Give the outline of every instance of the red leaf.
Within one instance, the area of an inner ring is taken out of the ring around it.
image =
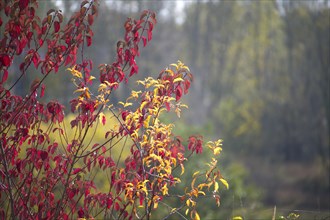
[[[44,141],[45,140],[44,135],[39,135],[38,138],[38,144],[41,145]]]
[[[197,140],[196,149],[196,154],[201,153],[202,153],[203,149],[202,142],[203,141],[199,139]]]
[[[33,56],[32,60],[35,66],[35,68],[38,68],[39,63],[40,59],[40,57],[38,53],[36,51]]]
[[[69,56],[68,54],[65,60],[65,64],[64,65],[66,66],[72,62],[72,57],[69,53]]]
[[[146,37],[142,36],[142,39],[144,47],[146,46],[147,42],[147,41]]]
[[[189,87],[190,89],[190,82],[191,81],[187,80],[185,81],[184,82],[184,94],[187,94],[188,92]]]
[[[43,161],[47,159],[48,155],[49,154],[45,151],[40,151],[38,152],[40,157]]]
[[[30,12],[29,10],[30,14],[30,16],[32,19],[35,15],[35,8],[31,7],[29,8]]]
[[[138,73],[138,69],[139,70],[137,65],[135,64],[134,64],[131,69],[129,76],[131,77],[133,75]]]
[[[196,138],[194,136],[190,136],[189,139],[188,150],[192,150],[194,147],[196,142]]]
[[[0,57],[0,61],[1,65],[8,67],[10,65],[11,61],[9,55],[5,54]]]
[[[107,201],[107,207],[108,209],[112,206],[113,202],[112,198],[108,198]]]
[[[179,101],[182,96],[182,90],[181,86],[177,86],[176,93],[176,102]]]
[[[64,213],[62,216],[63,220],[65,220],[69,219],[68,215]]]
[[[169,102],[165,102],[165,104],[167,111],[170,111],[170,103]]]
[[[91,169],[91,165],[92,163],[88,157],[87,168],[89,173]]]
[[[119,203],[117,201],[115,204],[115,210],[118,211],[119,211],[120,207]]]
[[[82,209],[81,207],[78,212],[78,216],[79,218],[83,218],[84,216],[85,215],[83,210]]]
[[[154,26],[152,22],[148,21],[149,27],[149,31],[151,32],[152,31]]]
[[[21,169],[21,166],[22,164],[20,159],[18,159],[18,161],[16,163],[16,167],[18,172],[20,173]]]
[[[88,15],[88,21],[89,25],[92,25],[94,20],[94,19],[93,15],[89,14]]]
[[[97,143],[93,145],[92,148],[93,149],[97,147],[98,146],[100,145]]]
[[[1,82],[3,83],[7,80],[8,76],[8,70],[5,69],[3,72],[2,81]]]
[[[43,83],[41,87],[41,92],[40,97],[42,98],[44,95],[45,90],[45,86]]]
[[[54,197],[54,193],[50,192],[49,195],[50,202],[51,201],[53,201],[55,196]]]
[[[141,194],[139,200],[140,207],[141,206],[143,205],[144,198]]]
[[[106,122],[106,118],[103,114],[102,119],[102,123],[104,126]]]
[[[88,188],[86,189],[85,190],[85,194],[84,192],[86,198],[90,193],[90,189]]]
[[[40,30],[42,30],[42,34],[46,34],[48,27],[45,25],[41,27],[43,28]]]
[[[104,163],[104,157],[102,156],[100,156],[98,160],[99,166],[101,169]]]
[[[55,21],[54,24],[54,30],[56,34],[60,29],[60,23],[57,21]]]
[[[92,38],[90,36],[86,36],[87,45],[88,47],[91,46],[92,42]]]
[[[123,111],[121,115],[122,115],[122,118],[125,122],[127,115],[130,113],[127,111]]]
[[[21,63],[19,67],[20,71],[23,71],[25,66],[25,63],[23,63],[25,62]]]
[[[75,196],[75,192],[73,190],[69,190],[71,191],[67,192],[68,197],[71,199]]]
[[[152,38],[152,31],[150,30],[147,31],[148,36],[148,40],[149,42]]]
[[[73,175],[77,174],[78,173],[83,169],[80,168],[74,168],[73,171]]]
[[[26,8],[28,6],[29,0],[20,0],[19,3],[20,10],[22,10]]]
[[[124,25],[126,32],[128,32],[132,30],[132,27],[131,20],[132,19],[128,18]]]

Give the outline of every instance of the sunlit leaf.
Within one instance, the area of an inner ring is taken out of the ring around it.
[[[182,164],[180,164],[181,168],[181,174],[179,175],[183,175],[185,171],[184,165]]]
[[[195,173],[191,176],[194,178],[198,175],[200,171],[198,171],[194,172]]]
[[[134,104],[132,103],[131,103],[127,102],[129,103],[124,103],[120,101],[120,102],[117,103],[120,104],[124,106],[125,107],[131,106]]]
[[[214,185],[214,191],[217,192],[218,192],[219,186],[218,182],[215,182]]]
[[[200,220],[200,217],[198,213],[196,211],[193,219],[194,220]]]
[[[221,178],[220,179],[220,180],[227,189],[229,189],[229,185],[227,181],[225,179]]]
[[[104,124],[105,126],[106,118],[103,112],[102,111],[99,115],[99,120],[101,124],[102,122],[103,126]]]
[[[102,82],[99,86],[98,90],[99,92],[107,88],[107,85],[103,83]]]
[[[174,78],[173,83],[185,81],[181,78],[179,77],[175,79]]]
[[[81,88],[74,91],[74,93],[83,92],[87,91],[86,90],[85,86],[84,88]]]
[[[178,69],[178,65],[174,63],[173,63],[171,64],[170,65],[170,66],[174,66],[176,69],[177,71]]]
[[[213,154],[215,155],[219,155],[222,150],[222,148],[220,147],[216,147],[215,149],[214,147]]]

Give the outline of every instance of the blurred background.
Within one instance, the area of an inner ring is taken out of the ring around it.
[[[169,64],[181,60],[189,67],[195,78],[190,92],[182,101],[189,105],[189,109],[183,111],[180,120],[171,115],[164,119],[170,122],[175,118],[176,132],[184,138],[192,134],[203,134],[206,140],[223,138],[223,153],[219,159],[223,175],[231,185],[229,190],[222,190],[220,207],[215,206],[213,202],[200,201],[200,215],[208,219],[230,219],[237,214],[245,219],[271,219],[275,205],[277,209],[276,216],[286,216],[292,212],[300,214],[300,219],[330,219],[329,140],[330,110],[329,88],[330,2],[326,0],[252,0],[236,1],[232,0],[144,1],[118,1],[100,0],[99,13],[93,28],[94,34],[92,46],[86,50],[86,56],[94,61],[94,73],[97,77],[97,66],[102,63],[112,63],[116,49],[116,42],[123,37],[124,30],[123,25],[127,17],[137,17],[145,9],[155,10],[158,17],[158,23],[154,30],[153,41],[145,48],[141,49],[141,55],[137,60],[140,70],[127,85],[121,87],[113,96],[113,102],[124,99],[136,85],[135,81],[150,76],[157,77],[159,72]],[[63,70],[48,79],[46,96],[50,99],[56,99],[67,105],[69,110],[69,101],[73,96],[73,89],[69,73]],[[44,16],[50,8],[60,8],[66,19],[81,6],[79,1],[69,1],[49,0],[40,2],[39,14]],[[27,73],[23,83],[15,93],[24,93],[34,79]],[[190,166],[199,166],[202,160],[191,160]],[[157,212],[153,217],[157,219]]]

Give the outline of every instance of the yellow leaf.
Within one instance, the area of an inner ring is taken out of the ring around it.
[[[214,187],[214,191],[217,192],[219,188],[219,186],[218,182],[215,182]]]
[[[188,215],[189,212],[189,208],[187,208],[185,212],[185,215]]]
[[[153,95],[155,96],[153,97],[156,97],[158,93],[159,89],[160,88],[155,88],[154,91]]]
[[[103,117],[105,117],[104,113],[102,111],[99,115],[99,121],[102,125],[103,124],[102,120],[103,122]]]
[[[229,189],[229,185],[227,181],[225,179],[221,178],[220,177],[220,181],[224,184],[222,185],[225,185],[227,189]]]
[[[191,183],[191,188],[194,189],[194,185],[196,180],[196,178],[194,178]]]
[[[205,192],[201,191],[198,191],[198,194],[201,194],[205,196],[206,195]]]
[[[167,72],[172,76],[174,75],[174,72],[172,70],[168,69],[164,71]]]
[[[140,93],[142,92],[140,91],[133,91],[132,90],[131,95],[133,98],[138,98]]]
[[[154,209],[157,209],[158,205],[158,201],[154,202]]]
[[[141,103],[140,110],[142,110],[148,102],[146,101],[145,101]]]
[[[117,86],[119,84],[116,82],[110,83],[106,81],[105,82],[106,84],[111,87]]]
[[[196,212],[195,213],[194,220],[200,220],[199,214]]]
[[[124,106],[125,107],[127,107],[133,105],[132,103],[124,103],[120,101],[120,102],[117,103],[120,104]]]
[[[86,88],[84,87],[85,88],[81,88],[74,91],[74,93],[81,92],[85,92]]]
[[[219,139],[215,142],[216,146],[221,146],[222,144],[222,139]]]
[[[81,73],[82,72],[80,72],[74,68],[77,68],[75,66],[72,68],[67,68],[67,70],[69,70],[73,76],[77,77],[78,78],[83,78],[83,77]]]
[[[184,69],[185,69],[190,72],[190,69],[186,66],[181,67]]]
[[[149,127],[149,123],[150,121],[151,115],[148,115],[144,122],[143,123],[144,127],[147,128]]]
[[[90,80],[94,80],[96,78],[94,76],[90,76],[89,79]]]
[[[233,220],[242,220],[244,219],[240,216],[236,216],[231,219]]]
[[[178,78],[175,79],[174,78],[173,83],[184,81],[183,79],[178,77]]]
[[[90,95],[89,90],[86,90],[85,95],[87,99],[90,99]]]
[[[220,147],[216,147],[216,149],[215,147],[213,151],[214,155],[219,155],[222,150],[222,148]]]
[[[180,175],[183,175],[184,171],[185,171],[184,166],[182,163],[180,165],[182,170]]]
[[[174,66],[176,69],[177,70],[178,69],[178,65],[173,63],[174,64],[170,64],[170,66]]]
[[[167,184],[164,184],[164,185],[161,189],[163,195],[168,195],[168,191]]]
[[[200,171],[198,171],[194,172],[195,173],[191,176],[194,178],[197,174],[199,174]]]
[[[180,108],[176,108],[175,111],[175,112],[177,115],[179,119],[181,115],[181,109]]]
[[[99,86],[98,90],[99,92],[107,88],[107,85],[103,83],[102,82]]]

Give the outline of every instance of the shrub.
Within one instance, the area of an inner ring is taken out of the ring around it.
[[[131,95],[124,101],[113,103],[111,96],[120,85],[128,81],[132,75],[137,74],[139,68],[134,58],[140,54],[140,46],[146,46],[152,38],[152,33],[156,20],[155,12],[143,11],[139,19],[128,18],[124,24],[125,37],[117,43],[117,56],[112,64],[101,64],[98,68],[99,73],[97,89],[93,89],[97,79],[93,74],[93,62],[85,57],[83,48],[92,46],[93,22],[98,12],[98,4],[96,0],[83,1],[79,10],[64,24],[62,11],[50,9],[45,18],[39,18],[36,14],[38,0],[1,1],[0,10],[3,15],[0,19],[1,36],[0,61],[1,80],[0,87],[1,107],[0,168],[0,219],[53,219],[92,218],[101,217],[111,219],[150,219],[152,211],[160,205],[171,206],[165,203],[167,198],[174,197],[179,199],[182,204],[178,207],[172,207],[166,217],[174,214],[183,215],[180,211],[194,219],[200,219],[197,210],[197,198],[201,197],[212,198],[220,206],[219,186],[221,182],[228,187],[217,166],[217,159],[211,158],[206,170],[197,170],[192,177],[192,181],[180,195],[171,194],[171,189],[180,183],[180,174],[174,171],[179,168],[183,175],[185,165],[193,154],[201,154],[203,150],[203,137],[192,135],[186,143],[172,132],[172,124],[161,123],[160,114],[174,110],[180,118],[181,108],[187,107],[180,102],[182,95],[188,93],[192,77],[189,68],[179,61],[160,72],[158,79],[148,78],[138,81],[141,87],[140,91],[131,90]],[[64,104],[55,101],[43,102],[43,97],[47,95],[45,79],[61,70],[65,66],[71,75],[76,97],[70,101],[71,115],[70,128],[65,122]],[[14,89],[29,69],[36,72],[41,76],[33,82],[24,96],[15,95]],[[222,149],[221,140],[207,143],[208,148],[217,156]],[[95,142],[95,133],[103,130],[105,135],[102,141]],[[11,68],[16,62],[21,62],[18,69]],[[9,73],[12,80],[8,80]]]

